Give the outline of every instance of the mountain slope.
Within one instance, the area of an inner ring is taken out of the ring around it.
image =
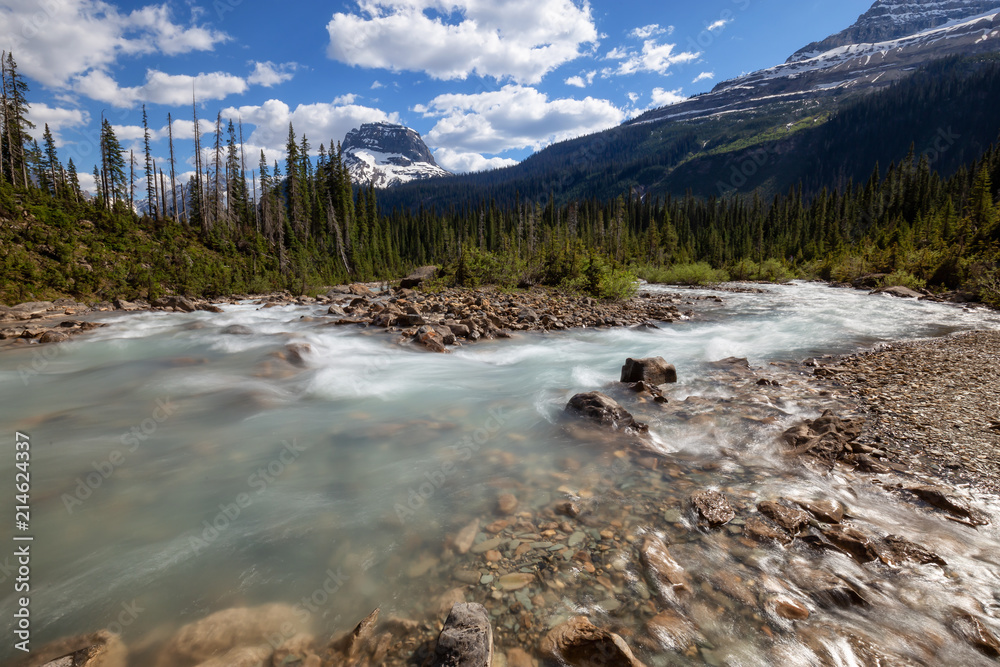
[[[844,30],[821,41],[810,44],[798,51],[789,58],[788,62],[802,60],[844,45],[884,42],[938,27],[950,21],[964,19],[989,12],[1000,7],[998,0],[941,0],[932,2],[915,0],[878,0],[866,13],[862,14],[854,24]]]
[[[365,124],[348,132],[342,145],[343,159],[355,185],[372,185],[378,188],[392,187],[415,180],[421,180],[449,175],[449,172],[437,165],[430,151],[417,132],[401,125],[380,122]]]

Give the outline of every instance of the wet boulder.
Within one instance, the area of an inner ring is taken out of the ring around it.
[[[788,544],[794,539],[783,529],[759,516],[751,516],[746,519],[743,531],[745,536],[758,541],[774,540],[782,544]]]
[[[69,340],[69,335],[61,332],[51,330],[43,333],[39,339],[39,343],[43,344],[64,342]]]
[[[417,268],[400,281],[400,288],[405,289],[410,289],[418,287],[425,282],[432,280],[436,277],[438,270],[437,266],[430,265]]]
[[[873,561],[879,558],[879,554],[875,544],[868,536],[853,527],[836,525],[822,531],[822,535],[838,550],[851,556],[858,562],[862,564]]]
[[[886,564],[892,566],[907,561],[923,564],[934,564],[942,567],[946,567],[946,562],[939,556],[915,543],[897,535],[889,535],[876,546],[880,559]]]
[[[815,420],[806,421],[790,428],[783,433],[782,437],[796,455],[808,455],[819,459],[832,466],[837,461],[845,457],[849,452],[848,445],[860,436],[863,426],[863,419],[841,419],[828,410]]]
[[[253,331],[250,327],[239,324],[232,324],[234,325],[229,325],[221,329],[220,333],[224,335],[252,335]]]
[[[673,651],[682,652],[698,639],[702,638],[693,623],[682,615],[672,610],[666,610],[658,614],[648,621],[646,625],[647,632],[665,649]]]
[[[798,505],[809,512],[818,520],[827,523],[838,524],[845,518],[845,507],[840,503],[833,500],[819,499],[821,500],[799,501],[795,501]]]
[[[923,294],[912,289],[902,286],[889,286],[876,289],[870,293],[873,294],[884,294],[895,297],[902,298],[920,298]]]
[[[627,383],[644,382],[654,386],[677,382],[676,368],[661,357],[652,357],[640,359],[628,358],[622,368],[620,381]]]
[[[729,522],[735,517],[735,513],[725,495],[715,490],[704,490],[691,495],[690,502],[701,519],[713,527],[721,526]]]
[[[632,415],[613,399],[600,392],[588,392],[574,395],[566,407],[567,411],[577,413],[598,424],[629,433],[644,433],[648,431],[648,426],[635,420]]]
[[[994,633],[979,619],[968,612],[957,611],[952,626],[955,632],[981,652],[987,656],[995,659],[1000,658],[1000,641]]]
[[[805,511],[772,501],[765,501],[758,503],[757,508],[760,513],[766,516],[793,536],[801,532],[809,523],[809,516]]]
[[[542,640],[541,651],[545,656],[561,664],[571,667],[645,667],[634,655],[624,640],[618,635],[595,626],[585,617],[577,616],[553,628]]]
[[[438,637],[437,643],[431,665],[435,667],[491,667],[493,660],[493,636],[488,612],[483,605],[476,603],[461,603],[453,606]]]
[[[164,308],[173,308],[185,312],[194,312],[197,308],[193,301],[185,297],[173,295],[158,298],[152,302],[153,306]]]

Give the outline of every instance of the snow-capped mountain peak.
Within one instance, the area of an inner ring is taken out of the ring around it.
[[[383,122],[365,124],[348,132],[342,145],[343,160],[356,184],[373,185],[379,188],[392,187],[406,182],[449,175],[449,172],[437,165],[432,154],[417,132],[404,126]]]

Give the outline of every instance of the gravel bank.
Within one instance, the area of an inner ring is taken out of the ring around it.
[[[827,375],[859,403],[867,421],[863,439],[886,452],[889,460],[918,472],[931,474],[953,483],[969,483],[989,492],[1000,494],[1000,331],[976,331],[940,338],[883,346],[875,351],[842,359],[834,365],[817,370],[817,375]]]

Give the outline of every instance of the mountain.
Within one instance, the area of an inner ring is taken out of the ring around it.
[[[877,162],[883,169],[904,157],[912,144],[917,156],[926,155],[934,168],[945,175],[979,156],[1000,130],[1000,10],[1000,0],[878,0],[852,27],[797,51],[786,62],[718,84],[713,90],[673,105],[651,110],[611,130],[554,144],[510,168],[402,186],[379,200],[387,207],[452,207],[469,200],[534,201],[607,200],[629,192],[645,196],[709,196],[756,192],[768,198],[801,183],[806,194],[867,179]]]
[[[417,132],[404,126],[381,122],[365,124],[348,132],[342,145],[343,159],[355,184],[372,185],[378,188],[387,188],[414,181],[450,175],[448,171],[438,166],[428,148]]]
[[[939,27],[949,22],[987,13],[1000,7],[998,0],[945,0],[933,2],[908,0],[878,0],[866,13],[862,14],[854,24],[846,29],[821,41],[810,44],[793,54],[788,62],[803,60],[838,47],[854,44],[877,43],[896,39]]]
[[[852,28],[801,49],[784,63],[719,83],[711,92],[671,106],[647,112],[632,122],[647,122],[675,119],[692,119],[718,113],[754,109],[780,101],[821,100],[853,93],[865,94],[887,86],[907,76],[924,64],[951,55],[969,55],[1000,51],[1000,0],[977,2],[970,0],[892,2],[879,0]],[[978,10],[991,5],[994,10],[983,13]],[[863,41],[866,36],[880,41]],[[940,6],[948,6],[947,14]],[[921,28],[937,23],[935,27]]]

